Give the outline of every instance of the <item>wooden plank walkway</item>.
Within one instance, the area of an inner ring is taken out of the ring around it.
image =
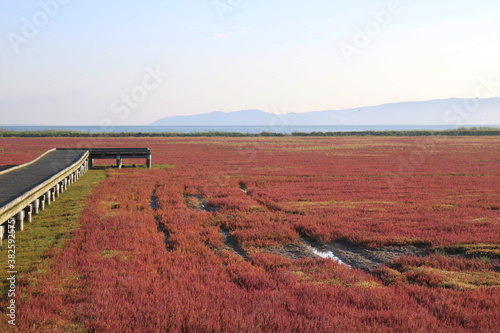
[[[22,231],[24,227],[24,222],[31,222],[32,217],[47,206],[88,170],[89,162],[88,158],[90,154],[88,150],[78,149],[67,149],[63,150],[51,149],[31,162],[0,172],[0,245],[2,245],[2,239],[8,235],[8,226],[12,226],[15,221],[15,229]]]
[[[13,170],[5,170],[0,176],[0,207],[2,207],[48,180],[63,170],[77,162],[86,154],[87,150],[53,150],[44,155],[33,163]]]
[[[90,168],[92,168],[94,159],[103,159],[116,158],[118,168],[122,168],[122,158],[132,159],[145,158],[147,167],[151,169],[151,151],[147,148],[83,148],[77,149],[63,148],[49,150],[38,158],[31,162],[5,170],[0,172],[0,247],[3,239],[7,234],[7,224],[12,226],[14,222],[16,230],[23,230],[25,221],[31,222],[32,217],[47,206]]]

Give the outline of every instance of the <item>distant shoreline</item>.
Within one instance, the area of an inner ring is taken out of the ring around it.
[[[496,127],[462,127],[464,128],[440,130],[376,130],[354,131],[330,131],[326,132],[320,131],[303,132],[297,131],[286,133],[263,131],[259,133],[251,133],[216,131],[190,132],[91,132],[52,130],[30,131],[0,130],[0,137],[286,137],[295,136],[299,137],[314,136],[324,137],[367,136],[387,136],[391,137],[406,136],[500,136],[500,128]]]

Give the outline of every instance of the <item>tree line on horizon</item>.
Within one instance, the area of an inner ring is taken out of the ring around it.
[[[500,136],[500,128],[484,127],[473,127],[471,128],[464,128],[441,130],[390,130],[380,131],[370,130],[366,131],[324,132],[317,131],[309,132],[296,132],[289,133],[271,132],[265,131],[258,133],[224,132],[220,131],[198,132],[185,133],[175,132],[158,132],[154,133],[146,132],[108,132],[98,133],[71,131],[52,130],[36,131],[20,131],[4,130],[0,129],[0,137],[260,137],[313,136],[329,136],[333,137],[342,136],[436,136]]]

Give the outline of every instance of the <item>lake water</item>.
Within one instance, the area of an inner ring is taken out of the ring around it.
[[[185,133],[204,132],[233,132],[255,134],[266,132],[290,134],[294,132],[301,132],[305,133],[318,132],[336,132],[359,131],[373,131],[400,130],[441,130],[454,129],[462,127],[478,127],[482,126],[489,127],[500,128],[500,125],[453,126],[449,125],[414,125],[384,126],[376,125],[372,126],[368,125],[364,126],[269,126],[115,126],[111,127],[91,126],[4,126],[0,125],[0,130],[15,131],[41,131],[50,130],[83,132],[87,133],[120,132],[164,133],[169,132]]]

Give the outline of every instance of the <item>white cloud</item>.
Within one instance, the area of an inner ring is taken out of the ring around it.
[[[212,40],[222,40],[230,37],[230,36],[247,33],[249,29],[247,28],[249,27],[227,27],[225,32],[219,33],[214,33],[207,39]]]

